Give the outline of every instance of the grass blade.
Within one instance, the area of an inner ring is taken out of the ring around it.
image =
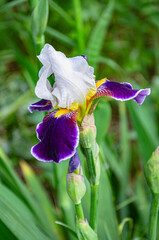
[[[31,91],[29,91],[27,92],[21,96],[14,102],[8,106],[4,107],[5,108],[1,110],[0,113],[0,120],[3,121],[7,118],[12,114],[14,113],[29,100],[32,94]]]
[[[46,31],[45,33],[62,42],[66,44],[71,46],[75,46],[75,43],[72,41],[73,40],[64,34],[50,27],[46,27]]]
[[[117,219],[114,206],[113,197],[112,193],[111,186],[109,179],[106,172],[104,170],[104,166],[105,165],[101,164],[101,174],[99,192],[99,219],[98,224],[99,234],[99,239],[105,239],[105,237],[104,230],[106,226],[108,231],[107,234],[108,235],[110,240],[117,240],[119,239],[118,232],[118,228]],[[102,204],[103,202],[104,204],[104,205]]]
[[[100,143],[103,139],[105,135],[109,125],[111,117],[111,109],[109,103],[105,101],[100,101],[98,104],[94,113],[95,118],[95,122],[97,129],[97,143],[100,144]]]
[[[137,105],[137,104],[132,102],[128,102],[127,105],[128,105],[128,109],[130,114],[133,125],[138,135],[138,145],[139,143],[141,153],[144,160],[147,161],[158,144],[158,138],[156,134],[157,134],[157,127],[155,121],[153,117],[153,112],[146,106],[142,105],[142,107]]]
[[[48,234],[52,235],[53,234],[52,229],[51,230],[45,220],[45,215],[43,211],[39,211],[40,207],[39,206],[35,200],[30,194],[30,193],[23,183],[22,182],[18,177],[11,166],[10,161],[3,151],[4,150],[0,149],[0,165],[3,170],[4,180],[5,182],[6,180],[10,183],[9,187],[15,189],[17,194],[23,199],[25,203],[27,203],[29,207],[36,217],[40,223],[44,228],[44,229],[48,231]]]
[[[59,14],[63,19],[67,21],[68,24],[73,25],[74,23],[73,19],[68,15],[66,11],[64,11],[64,9],[59,6],[55,1],[51,0],[49,2],[50,8],[51,8]]]
[[[124,70],[120,67],[121,66],[112,59],[105,57],[100,56],[98,61],[101,63],[103,63],[110,67],[111,69],[121,74],[122,75],[124,75]]]
[[[0,218],[3,222],[14,234],[19,240],[49,240],[49,239],[37,226],[37,224],[34,218],[34,217],[29,210],[20,199],[18,199],[16,195],[9,190],[1,183],[0,186]]]
[[[7,3],[2,7],[0,9],[0,13],[1,13],[9,9],[10,8],[14,7],[22,3],[28,1],[26,0],[14,0],[16,1],[12,1]]]
[[[78,45],[78,54],[80,55],[84,54],[85,49],[84,42],[83,29],[82,16],[81,9],[80,0],[73,0],[74,6],[75,17],[76,23],[76,29],[77,33],[76,37]]]
[[[39,203],[41,211],[42,211],[45,213],[47,225],[51,225],[50,226],[54,231],[58,237],[58,239],[62,239],[58,231],[57,225],[55,223],[55,213],[52,205],[43,187],[40,183],[37,176],[35,176],[34,172],[26,162],[23,161],[20,163],[24,176],[29,188],[33,194],[35,199]]]
[[[110,23],[114,7],[114,0],[110,0],[108,4],[104,10],[102,14],[94,28],[91,35],[88,45],[88,61],[92,67],[93,66],[97,71],[97,64],[101,51],[104,42],[104,38],[106,34],[108,27]]]

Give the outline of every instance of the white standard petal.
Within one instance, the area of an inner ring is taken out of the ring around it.
[[[94,77],[94,69],[88,65],[87,61],[83,57],[79,56],[72,58],[67,58],[62,52],[56,51],[50,44],[46,44],[42,50],[40,56],[38,57],[46,69],[49,69],[48,75],[54,73],[55,77],[55,83],[53,87],[52,94],[54,100],[53,105],[57,105],[63,108],[70,108],[73,103],[78,103],[78,104],[86,102],[86,97],[88,93],[92,92],[92,94],[96,92],[96,87]],[[44,98],[47,99],[49,98]]]
[[[49,73],[49,68],[47,69],[44,68],[46,67],[42,67],[39,72],[39,79],[35,88],[35,93],[37,96],[37,97],[48,100],[53,100],[53,97],[51,91],[52,93],[52,88],[50,84],[50,83],[47,78],[48,78],[50,74]]]

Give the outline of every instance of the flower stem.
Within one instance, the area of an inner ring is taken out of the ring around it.
[[[156,240],[157,228],[158,211],[159,207],[159,194],[153,194],[151,205],[150,214],[149,224],[149,228],[148,239],[151,240]]]
[[[97,215],[98,211],[98,196],[99,184],[97,185],[91,185],[91,210],[90,221],[90,225],[95,232],[97,232],[97,223],[98,213]]]
[[[78,219],[80,219],[84,220],[84,215],[81,203],[77,204],[75,204],[76,216],[77,214]]]

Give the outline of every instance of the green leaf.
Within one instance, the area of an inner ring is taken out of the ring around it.
[[[74,207],[67,193],[66,188],[66,176],[68,169],[68,161],[63,161],[59,164],[53,164],[53,174],[52,174],[54,178],[54,185],[57,192],[57,197],[59,206],[62,211],[62,222],[63,222],[73,229],[75,228],[75,223],[74,219],[75,213]],[[67,239],[75,239],[73,235],[69,232],[67,230],[67,235],[64,237]]]
[[[120,163],[122,171],[122,179],[120,192],[119,197],[119,202],[123,202],[125,199],[125,193],[129,187],[129,172],[131,161],[131,152],[129,135],[128,122],[126,111],[126,107],[125,102],[120,102],[118,103],[119,107],[120,125]],[[122,209],[121,208],[120,215],[122,219],[126,217],[128,213],[127,211],[127,207],[126,207]]]
[[[101,63],[103,63],[110,67],[111,69],[117,72],[118,72],[123,75],[124,74],[124,70],[120,67],[120,65],[113,60],[113,59],[101,56],[99,56],[98,61]]]
[[[99,18],[99,19],[92,32],[88,45],[88,60],[89,64],[95,68],[96,71],[97,65],[97,64],[101,51],[104,41],[105,36],[109,25],[111,20],[114,7],[114,0],[110,0],[108,4],[103,11],[103,12]]]
[[[31,91],[29,91],[27,92],[15,100],[16,101],[12,103],[8,106],[5,106],[0,112],[0,120],[3,121],[11,115],[13,114],[22,106],[29,100],[32,94]]]
[[[55,1],[51,0],[49,2],[50,8],[51,8],[59,14],[63,19],[67,21],[67,23],[69,23],[71,25],[75,24],[74,23],[73,19],[69,16],[65,10],[58,5]]]
[[[8,189],[1,183],[0,186],[0,218],[1,220],[19,240],[48,240],[51,238],[48,238],[46,234],[44,234],[40,228],[35,220],[34,216],[32,214],[29,210],[20,199],[16,198],[18,197]]]
[[[128,102],[127,104],[131,119],[135,130],[136,130],[138,137],[138,145],[139,143],[141,153],[144,160],[147,161],[150,157],[152,153],[156,148],[158,145],[157,128],[152,109],[149,108],[148,105],[144,105],[140,106],[135,103],[131,102]]]
[[[76,233],[71,227],[64,223],[59,221],[55,221],[55,223],[61,226],[62,226],[67,229],[76,237],[77,237],[77,234]]]
[[[81,8],[80,0],[73,0],[74,8],[75,17],[76,23],[75,21],[76,27],[76,40],[78,44],[78,54],[80,55],[84,54],[85,48],[84,44],[83,29],[82,17]]]
[[[17,240],[17,239],[12,233],[0,219],[0,228],[1,238],[7,240]]]
[[[50,228],[46,222],[46,218],[44,213],[43,211],[39,211],[40,208],[38,203],[35,200],[30,194],[30,193],[26,187],[23,183],[18,177],[11,166],[10,161],[1,148],[0,151],[0,169],[3,169],[2,173],[5,181],[10,184],[8,186],[15,191],[16,191],[17,195],[21,197],[21,199],[24,199],[25,203],[26,201],[29,207],[36,217],[38,221],[43,227],[44,229],[48,231],[48,234],[53,235],[53,230],[51,229]]]
[[[111,240],[112,239],[110,233],[110,232],[106,224],[104,225],[104,229],[106,237],[107,240]]]
[[[35,175],[33,171],[30,167],[26,162],[22,161],[20,163],[24,176],[29,188],[40,207],[40,211],[43,211],[45,216],[44,217],[46,222],[48,226],[53,229],[57,236],[59,236],[59,239],[61,239],[60,236],[57,226],[55,223],[55,218],[56,216],[54,208],[49,199],[49,195],[48,197],[47,195],[37,176]]]
[[[133,222],[132,218],[127,218],[123,219],[123,220],[119,226],[119,234],[122,235],[123,230],[126,223],[129,223],[129,229],[130,227],[129,234],[129,238],[127,239],[130,239],[133,227]]]
[[[26,72],[27,70],[33,82],[34,86],[37,81],[38,77],[37,78],[37,73],[35,64],[32,60],[25,56],[17,46],[17,45],[10,41],[9,43],[10,47],[11,48],[16,59],[20,65],[21,66],[25,69]]]
[[[111,117],[111,109],[109,103],[105,101],[100,101],[97,106],[97,107],[94,112],[95,119],[95,123],[97,128],[97,143],[100,144],[100,143],[103,139],[105,135],[109,125]]]
[[[47,28],[46,26],[46,34],[47,34],[53,37],[58,40],[59,40],[64,43],[66,43],[66,44],[71,46],[75,46],[75,44],[72,39],[67,36],[64,34],[48,26]]]
[[[107,228],[108,232],[107,233],[108,236],[111,236],[110,240],[117,240],[119,239],[118,232],[117,217],[115,211],[111,186],[109,179],[105,170],[105,165],[101,164],[101,176],[99,190],[99,208],[98,227],[99,239],[105,239],[104,229]]]
[[[119,160],[120,159],[116,157],[116,155],[107,143],[106,141],[102,141],[101,145],[100,146],[100,156],[103,163],[104,164],[108,163],[110,166],[110,167],[115,174],[118,180],[121,182],[123,177],[123,173]],[[106,155],[106,160],[105,158]]]
[[[9,2],[4,5],[4,6],[0,8],[0,13],[1,13],[9,9],[10,8],[14,7],[28,0],[15,0],[10,2]]]

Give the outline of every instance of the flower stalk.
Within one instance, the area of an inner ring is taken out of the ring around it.
[[[98,145],[96,142],[96,128],[94,123],[94,119],[93,115],[87,114],[89,115],[86,115],[81,125],[80,130],[80,144],[81,148],[86,160],[87,169],[86,170],[87,177],[90,183],[91,191],[91,197],[90,216],[90,225],[95,232],[97,232],[98,209],[98,192],[100,176],[99,154],[99,150]]]
[[[81,203],[77,204],[75,204],[76,215],[78,219],[84,220],[84,216],[83,209]]]
[[[99,184],[95,185],[91,185],[91,208],[90,206],[91,210],[90,221],[90,225],[92,228],[93,229],[97,232],[97,219],[98,215],[97,217],[98,209],[98,200]]]

